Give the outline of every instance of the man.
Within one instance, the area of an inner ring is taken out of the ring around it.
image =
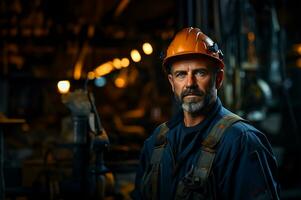
[[[168,78],[173,92],[180,108],[178,113],[169,121],[157,127],[153,134],[145,141],[141,155],[139,168],[137,172],[134,199],[227,199],[232,200],[279,199],[279,186],[276,175],[277,166],[271,147],[265,136],[259,131],[244,120],[223,107],[217,95],[217,90],[221,87],[224,74],[224,63],[222,59],[222,52],[214,42],[197,28],[186,28],[177,33],[167,50],[167,55],[163,62],[163,66],[168,74]]]

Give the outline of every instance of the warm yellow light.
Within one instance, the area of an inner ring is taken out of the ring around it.
[[[59,81],[57,84],[58,89],[61,94],[64,94],[69,92],[70,86],[70,82],[67,80],[61,80],[63,81]]]
[[[153,49],[150,43],[144,43],[142,47],[143,50],[145,54],[149,55],[152,54],[153,50]]]
[[[126,83],[124,78],[119,77],[115,79],[115,83],[116,87],[120,88],[124,88]]]
[[[87,76],[89,80],[93,80],[95,77],[95,73],[92,71],[88,72],[88,75]]]
[[[82,66],[83,68],[82,62],[77,62],[75,65],[74,72],[73,76],[75,80],[79,80],[81,76],[82,70]]]
[[[301,43],[300,43],[293,45],[293,50],[300,55],[301,55]]]
[[[113,59],[113,66],[117,69],[123,68],[122,67],[121,60],[117,58]]]
[[[253,32],[249,32],[248,35],[248,40],[252,42],[255,40],[255,34]]]
[[[121,66],[125,68],[129,66],[130,62],[128,58],[122,58],[121,61]]]
[[[131,57],[134,62],[139,62],[141,60],[141,56],[138,50],[134,49],[133,49],[130,54],[131,54]]]
[[[301,46],[300,44],[297,48],[297,51],[300,56],[301,54]]]
[[[98,77],[103,76],[111,72],[113,69],[114,68],[112,62],[107,62],[97,67],[94,72],[95,72],[97,78]]]

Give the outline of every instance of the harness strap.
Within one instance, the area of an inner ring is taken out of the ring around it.
[[[198,179],[199,178],[202,185],[206,182],[209,176],[212,166],[216,153],[216,149],[217,145],[219,142],[225,131],[236,122],[240,121],[244,121],[242,118],[237,115],[233,114],[229,115],[227,115],[217,122],[211,130],[207,137],[200,143],[202,144],[201,151],[197,164],[195,172],[194,179]]]
[[[183,195],[187,197],[188,188],[204,187],[208,180],[216,153],[216,148],[225,130],[233,124],[238,121],[246,121],[235,114],[231,114],[225,116],[216,123],[210,131],[208,135],[201,143],[201,150],[198,158],[197,165],[192,169],[191,173],[188,173],[179,183],[176,192],[176,199],[183,199]]]
[[[199,183],[201,185],[205,185],[205,183],[207,180],[209,176],[210,171],[215,157],[215,152],[211,152],[201,149],[201,150],[197,164],[195,170],[194,168],[193,180],[195,183]]]
[[[217,122],[211,130],[207,137],[201,142],[202,146],[212,149],[214,149],[217,144],[220,140],[222,136],[226,129],[236,122],[238,121],[242,121],[246,122],[247,121],[243,119],[237,115],[233,114],[230,114],[225,116]]]
[[[197,188],[204,187],[206,184],[211,171],[212,166],[215,156],[217,144],[218,144],[220,140],[226,129],[236,122],[239,121],[246,121],[235,114],[231,114],[225,116],[216,123],[210,131],[208,135],[201,143],[201,148],[196,165],[186,175],[179,183],[177,187],[175,198],[181,200],[186,199],[190,199],[189,190]],[[159,130],[160,129],[155,141],[155,147],[154,147],[150,162],[152,168],[150,174],[151,186],[152,200],[156,200],[158,196],[158,186],[159,181],[160,167],[161,159],[167,142],[166,139],[166,135],[169,130],[165,122],[159,126]]]
[[[160,130],[157,136],[155,146],[152,154],[151,161],[152,170],[151,172],[152,196],[152,200],[157,200],[158,192],[158,180],[160,169],[160,164],[163,153],[166,143],[166,135],[169,129],[166,124],[167,123],[164,123],[159,126]]]

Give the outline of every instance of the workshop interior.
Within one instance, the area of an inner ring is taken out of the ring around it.
[[[294,200],[301,199],[301,129],[301,26],[300,15],[301,1],[283,0],[72,0],[0,0],[0,178],[0,200],[55,200],[84,199],[129,200],[134,186],[135,174],[139,161],[139,155],[144,141],[158,125],[168,120],[174,113],[175,102],[166,75],[162,69],[162,62],[168,45],[177,31],[184,27],[198,27],[216,41],[223,52],[225,64],[225,78],[219,96],[225,106],[249,121],[266,135],[271,144],[278,163],[282,200]]]

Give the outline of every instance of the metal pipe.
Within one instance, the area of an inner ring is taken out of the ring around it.
[[[79,180],[80,186],[80,195],[84,195],[87,194],[88,180],[88,170],[89,158],[88,137],[88,117],[86,116],[73,116],[72,119],[73,119],[74,137],[74,144],[73,153],[74,153],[73,160],[73,177],[77,180]]]

